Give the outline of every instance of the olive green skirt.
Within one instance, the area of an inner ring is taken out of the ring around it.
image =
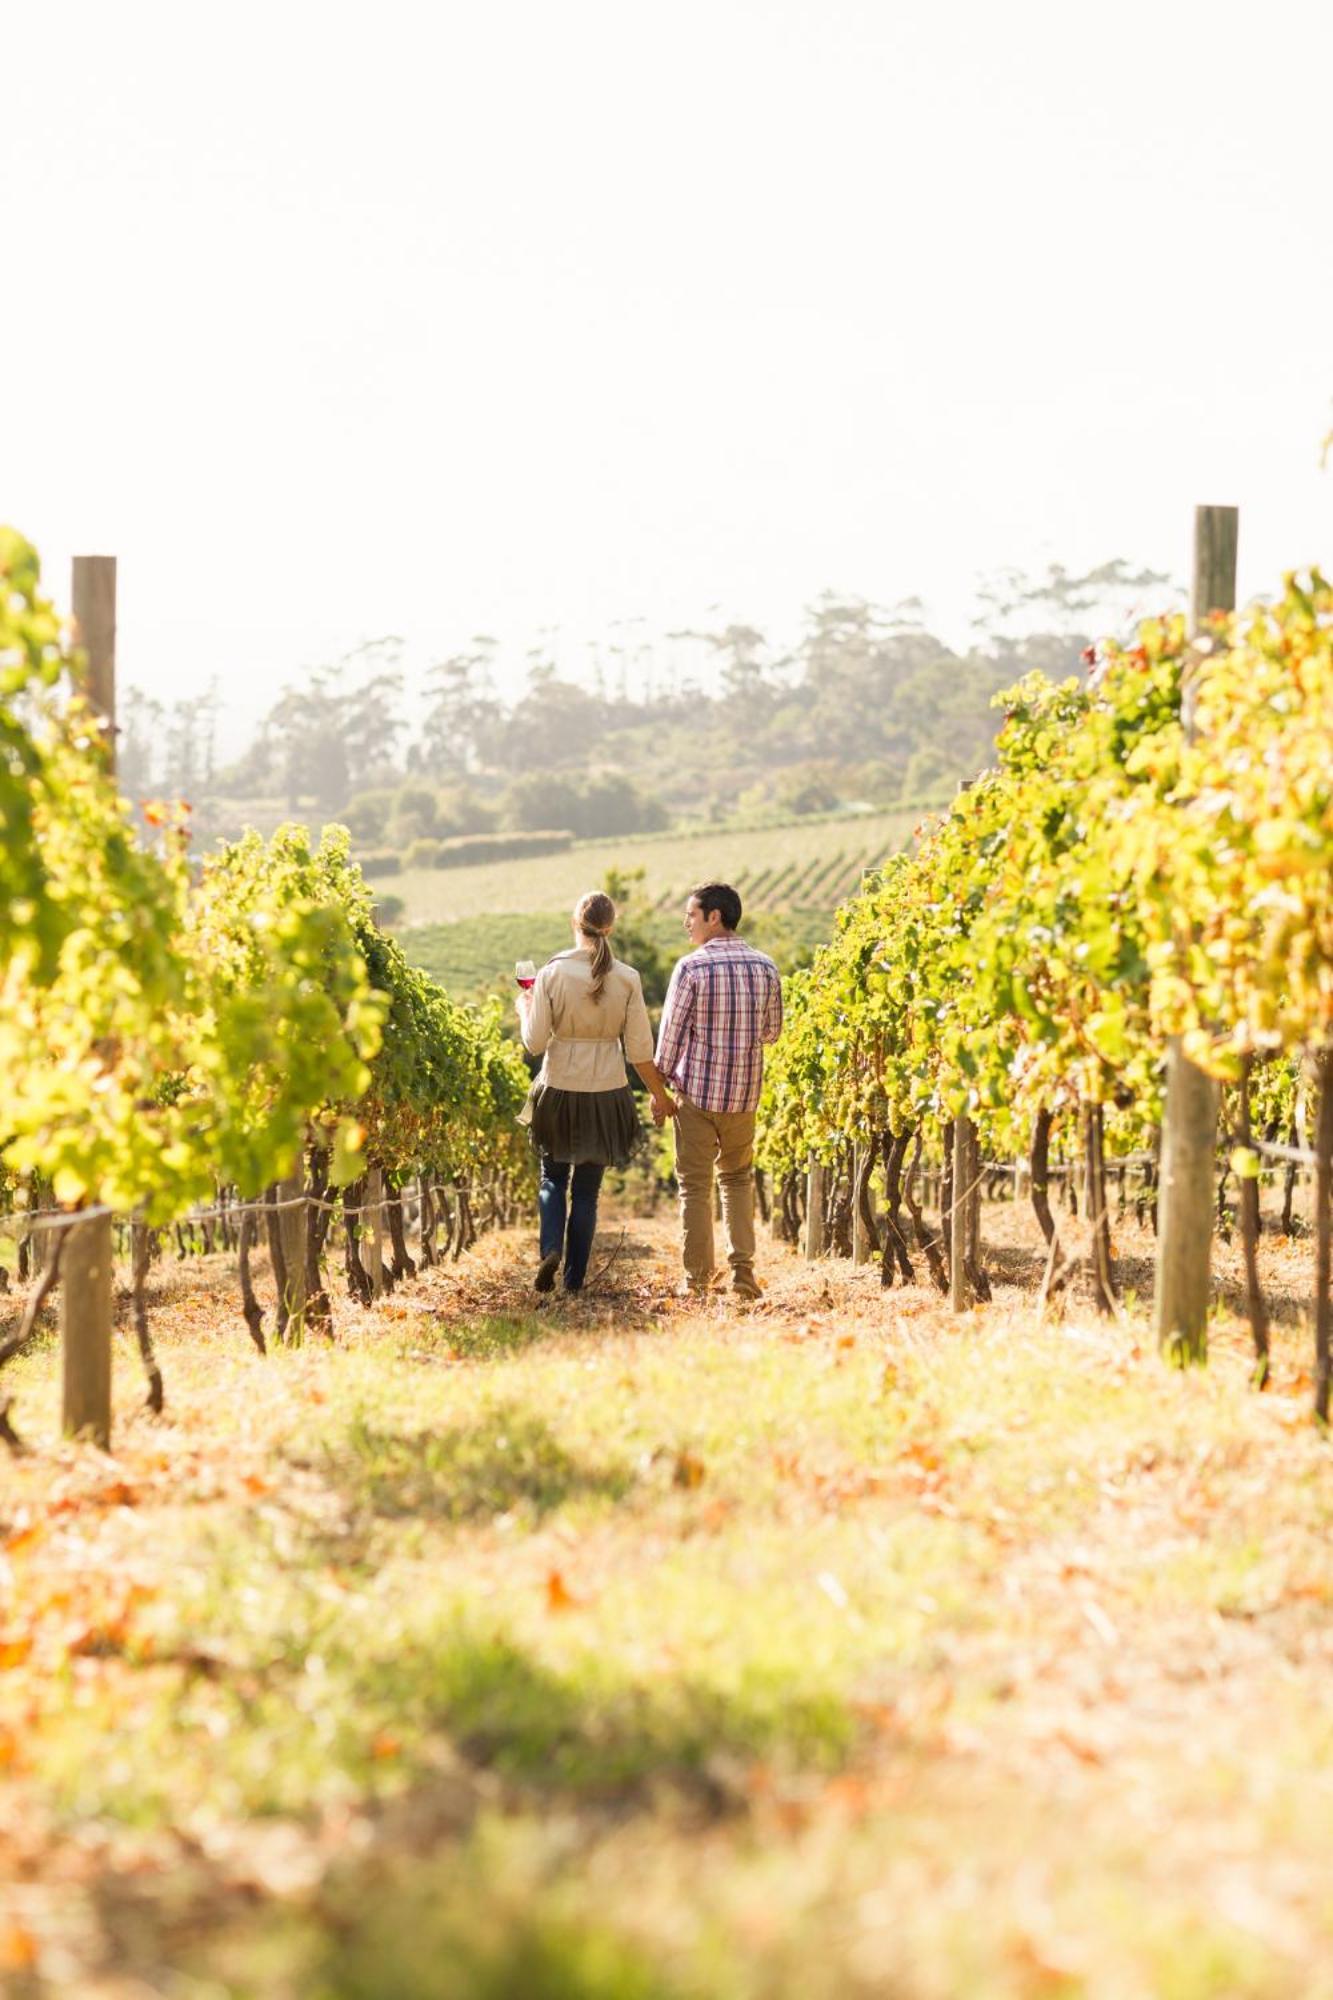
[[[628,1084],[607,1091],[573,1092],[538,1081],[529,1093],[529,1135],[534,1151],[557,1162],[575,1164],[593,1163],[625,1167],[643,1143],[645,1137],[632,1091]]]

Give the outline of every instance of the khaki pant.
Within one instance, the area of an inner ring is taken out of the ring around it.
[[[674,1121],[676,1170],[680,1191],[684,1270],[691,1285],[706,1286],[714,1275],[713,1184],[715,1165],[720,1188],[723,1225],[728,1247],[728,1261],[733,1279],[752,1280],[755,1249],[753,1158],[756,1111],[708,1112],[679,1096],[679,1112]]]

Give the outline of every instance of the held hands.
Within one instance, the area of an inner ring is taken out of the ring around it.
[[[678,1107],[674,1099],[666,1091],[654,1095],[652,1106],[654,1125],[659,1128],[663,1126],[669,1118],[673,1118],[677,1115]]]

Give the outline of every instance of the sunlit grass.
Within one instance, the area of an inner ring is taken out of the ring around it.
[[[653,1314],[641,1299],[570,1315],[529,1309],[522,1284],[465,1314],[445,1272],[344,1323],[341,1344],[255,1357],[237,1320],[186,1296],[159,1335],[170,1399],[165,1423],[135,1415],[135,1358],[120,1341],[116,1460],[53,1445],[57,1357],[38,1352],[13,1370],[21,1427],[40,1449],[4,1467],[0,1533],[42,1532],[10,1565],[36,1650],[0,1680],[11,1799],[61,1854],[98,1828],[108,1900],[139,1912],[116,1930],[126,1975],[174,1959],[237,1994],[641,1995],[650,2000],[1157,1994],[1192,2000],[1320,1994],[1333,1917],[1323,1886],[1333,1775],[1325,1680],[1333,1461],[1282,1384],[1293,1364],[1280,1335],[1277,1394],[1252,1394],[1244,1354],[1223,1344],[1208,1374],[1182,1377],[1160,1366],[1141,1326],[1045,1325],[1005,1305],[955,1324],[922,1292],[881,1296],[871,1276],[782,1265],[761,1311]],[[107,1605],[108,1580],[128,1577],[142,1592]]]

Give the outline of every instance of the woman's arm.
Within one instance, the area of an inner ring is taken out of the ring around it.
[[[521,1038],[527,1051],[534,1055],[544,1054],[553,1037],[553,1022],[548,980],[549,966],[542,968],[533,987],[519,992],[516,1002]]]
[[[634,1061],[633,1066],[651,1094],[653,1110],[654,1123],[660,1127],[669,1117],[674,1117],[678,1108],[666,1081],[654,1061]]]
[[[654,1122],[660,1126],[667,1118],[675,1115],[676,1107],[665,1078],[653,1058],[654,1049],[652,1031],[643,996],[640,976],[631,967],[632,983],[622,1035],[626,1057],[649,1090],[652,1099]]]

